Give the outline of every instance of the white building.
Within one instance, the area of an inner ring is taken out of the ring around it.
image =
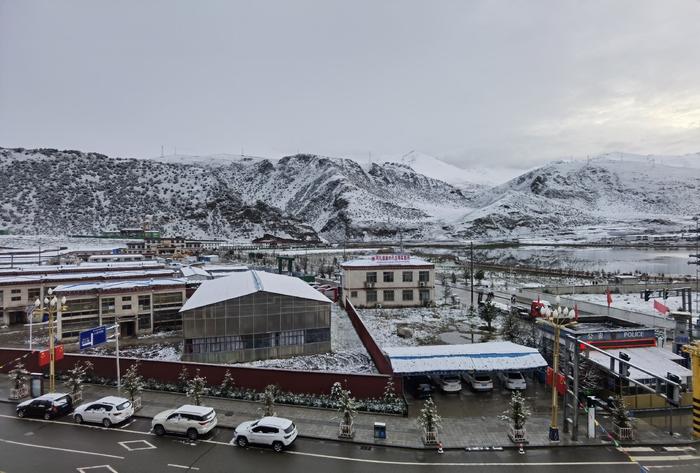
[[[342,280],[343,304],[346,298],[356,307],[402,307],[419,306],[431,304],[435,298],[435,284],[434,264],[422,259],[403,254],[378,254],[367,258],[349,261],[341,264],[343,272]]]

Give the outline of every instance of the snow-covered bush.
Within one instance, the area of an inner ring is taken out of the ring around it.
[[[122,379],[122,386],[125,392],[128,394],[130,399],[133,403],[135,399],[143,390],[145,385],[143,377],[138,372],[139,364],[138,362],[131,365],[126,371]]]
[[[208,390],[207,387],[207,382],[206,378],[200,375],[200,371],[201,370],[197,369],[193,378],[187,381],[186,394],[187,397],[192,399],[195,405],[200,405],[202,396],[206,395]]]
[[[93,364],[88,361],[82,362],[78,361],[73,368],[67,371],[67,378],[63,385],[69,388],[71,394],[75,395],[82,392],[83,385],[86,379],[86,375],[88,371],[92,370]]]

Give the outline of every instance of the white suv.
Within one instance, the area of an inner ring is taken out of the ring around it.
[[[199,436],[204,435],[211,431],[217,424],[217,417],[214,409],[210,407],[190,405],[184,405],[176,409],[172,409],[161,412],[154,417],[152,421],[152,429],[156,435],[161,436],[167,433],[184,434],[191,440],[196,440]]]
[[[296,438],[298,433],[295,424],[290,420],[282,418],[269,416],[255,421],[249,421],[241,423],[235,430],[233,438],[231,442],[236,444],[241,447],[245,447],[250,443],[256,444],[271,445],[276,452],[280,452],[286,447],[292,444]]]
[[[113,396],[107,396],[96,401],[84,404],[77,407],[72,415],[76,423],[88,422],[93,423],[101,423],[104,427],[109,428],[114,424],[118,424],[125,421],[133,416],[134,410],[131,402],[125,398]]]

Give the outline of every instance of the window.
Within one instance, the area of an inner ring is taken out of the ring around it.
[[[392,290],[384,290],[383,293],[383,301],[388,302],[392,302],[395,300],[394,297],[394,291]]]
[[[139,296],[138,297],[138,305],[139,311],[146,311],[150,309],[150,295],[141,295]]]
[[[430,276],[430,272],[428,271],[419,271],[419,282],[429,282]]]
[[[353,298],[357,298],[358,294],[358,292],[356,291],[351,291],[350,293],[350,297]]]
[[[430,291],[425,289],[421,289],[420,291],[419,289],[419,301],[422,303],[429,302],[430,300]]]
[[[102,309],[102,313],[105,314],[111,314],[115,312],[115,300],[112,296],[108,298],[102,298],[101,303]]]
[[[370,290],[366,291],[366,301],[369,303],[373,302],[377,302],[377,291],[375,290]]]
[[[280,332],[278,337],[280,346],[300,345],[304,344],[304,330],[295,330],[293,331],[286,331]]]
[[[40,288],[32,288],[28,289],[28,300],[33,303],[36,299],[40,297]]]
[[[383,272],[383,282],[387,283],[391,283],[394,282],[394,272],[392,271],[387,271]]]
[[[124,302],[129,301],[133,300],[132,299],[132,296],[122,296],[121,300]]]
[[[411,271],[403,271],[402,276],[402,282],[413,282],[413,272]]]
[[[16,302],[21,301],[22,297],[21,296],[21,289],[12,289],[11,292],[11,299],[9,299],[13,302]]]
[[[307,343],[312,343],[325,342],[330,341],[330,328],[323,328],[321,329],[310,329],[306,330],[305,339]]]
[[[132,306],[131,304],[122,304],[121,309],[123,311],[131,310]]]
[[[11,292],[11,294],[21,294],[21,289],[12,289]]]
[[[367,272],[366,275],[366,282],[372,282],[376,283],[377,281],[377,273],[375,272]]]
[[[402,300],[405,301],[413,301],[414,299],[414,291],[412,290],[403,290],[402,293]]]

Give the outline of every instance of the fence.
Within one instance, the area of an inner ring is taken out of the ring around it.
[[[359,316],[356,310],[348,298],[345,302],[345,308],[347,313],[356,332],[379,372],[383,374],[389,375],[393,374],[393,368]]]
[[[295,393],[322,394],[329,394],[333,383],[340,382],[358,398],[378,398],[382,396],[387,382],[390,377],[385,374],[361,374],[257,368],[187,362],[144,360],[139,360],[132,358],[120,358],[121,373],[134,363],[140,362],[139,372],[146,378],[151,378],[162,383],[176,383],[182,367],[186,367],[191,376],[198,368],[201,375],[206,377],[210,385],[214,386],[220,384],[226,370],[230,370],[237,386],[262,391],[268,384],[276,384],[284,391]],[[112,379],[116,379],[116,362],[114,357],[104,356],[93,356],[77,354],[66,354],[63,359],[56,362],[56,372],[61,372],[70,369],[79,361],[90,361],[94,366],[93,371],[96,376]],[[30,372],[48,371],[48,367],[38,367],[38,353],[23,349],[0,348],[0,372],[7,372],[15,367],[12,361],[24,357],[21,361]],[[402,391],[401,379],[395,379],[397,393]]]

